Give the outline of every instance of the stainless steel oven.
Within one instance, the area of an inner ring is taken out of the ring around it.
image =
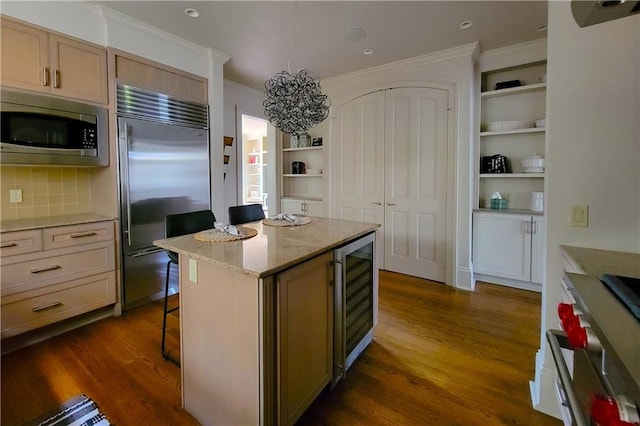
[[[2,124],[0,146],[1,156],[0,161],[5,164],[62,165],[83,166],[105,166],[109,165],[108,136],[108,114],[105,108],[44,95],[27,93],[3,89],[1,93],[0,111]]]
[[[377,303],[378,271],[375,254],[375,233],[370,233],[349,244],[334,251],[335,277],[334,359],[334,377],[332,382],[334,386],[345,374],[347,370],[364,349],[371,343],[373,336],[373,328],[377,319]]]
[[[593,425],[606,426],[640,426],[640,322],[618,297],[607,285],[597,278],[584,275],[567,273],[562,279],[569,301],[558,305],[558,317],[562,330],[547,330],[546,334],[558,372],[558,393],[565,424],[581,426]]]

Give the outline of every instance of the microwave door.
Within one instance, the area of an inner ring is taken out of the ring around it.
[[[164,219],[166,215],[210,208],[210,185],[208,132],[204,130],[137,119],[120,117],[118,121],[121,175],[121,210],[123,221],[123,241],[125,249],[129,251],[144,249],[152,246],[153,241],[164,238]]]

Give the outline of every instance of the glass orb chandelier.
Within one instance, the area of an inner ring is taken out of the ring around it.
[[[265,97],[263,104],[267,118],[272,125],[286,133],[293,134],[302,133],[321,122],[327,118],[330,105],[329,99],[321,90],[319,81],[311,77],[306,69],[302,69],[295,73],[284,71],[277,73],[265,82]]]

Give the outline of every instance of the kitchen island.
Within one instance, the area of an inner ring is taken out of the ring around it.
[[[256,222],[242,225],[257,230],[255,237],[231,242],[202,242],[189,235],[156,241],[155,245],[179,253],[182,399],[183,407],[203,424],[250,425],[293,424],[333,378],[334,338],[334,323],[333,250],[375,232],[379,225],[375,224],[313,217],[308,225],[277,227]]]

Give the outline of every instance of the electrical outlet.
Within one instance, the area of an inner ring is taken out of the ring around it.
[[[189,258],[189,279],[193,284],[197,283],[197,261],[198,260]]]
[[[570,212],[570,227],[588,227],[588,205],[578,204],[580,205],[572,205]]]
[[[10,203],[20,203],[23,201],[22,196],[22,190],[20,189],[10,189]]]

